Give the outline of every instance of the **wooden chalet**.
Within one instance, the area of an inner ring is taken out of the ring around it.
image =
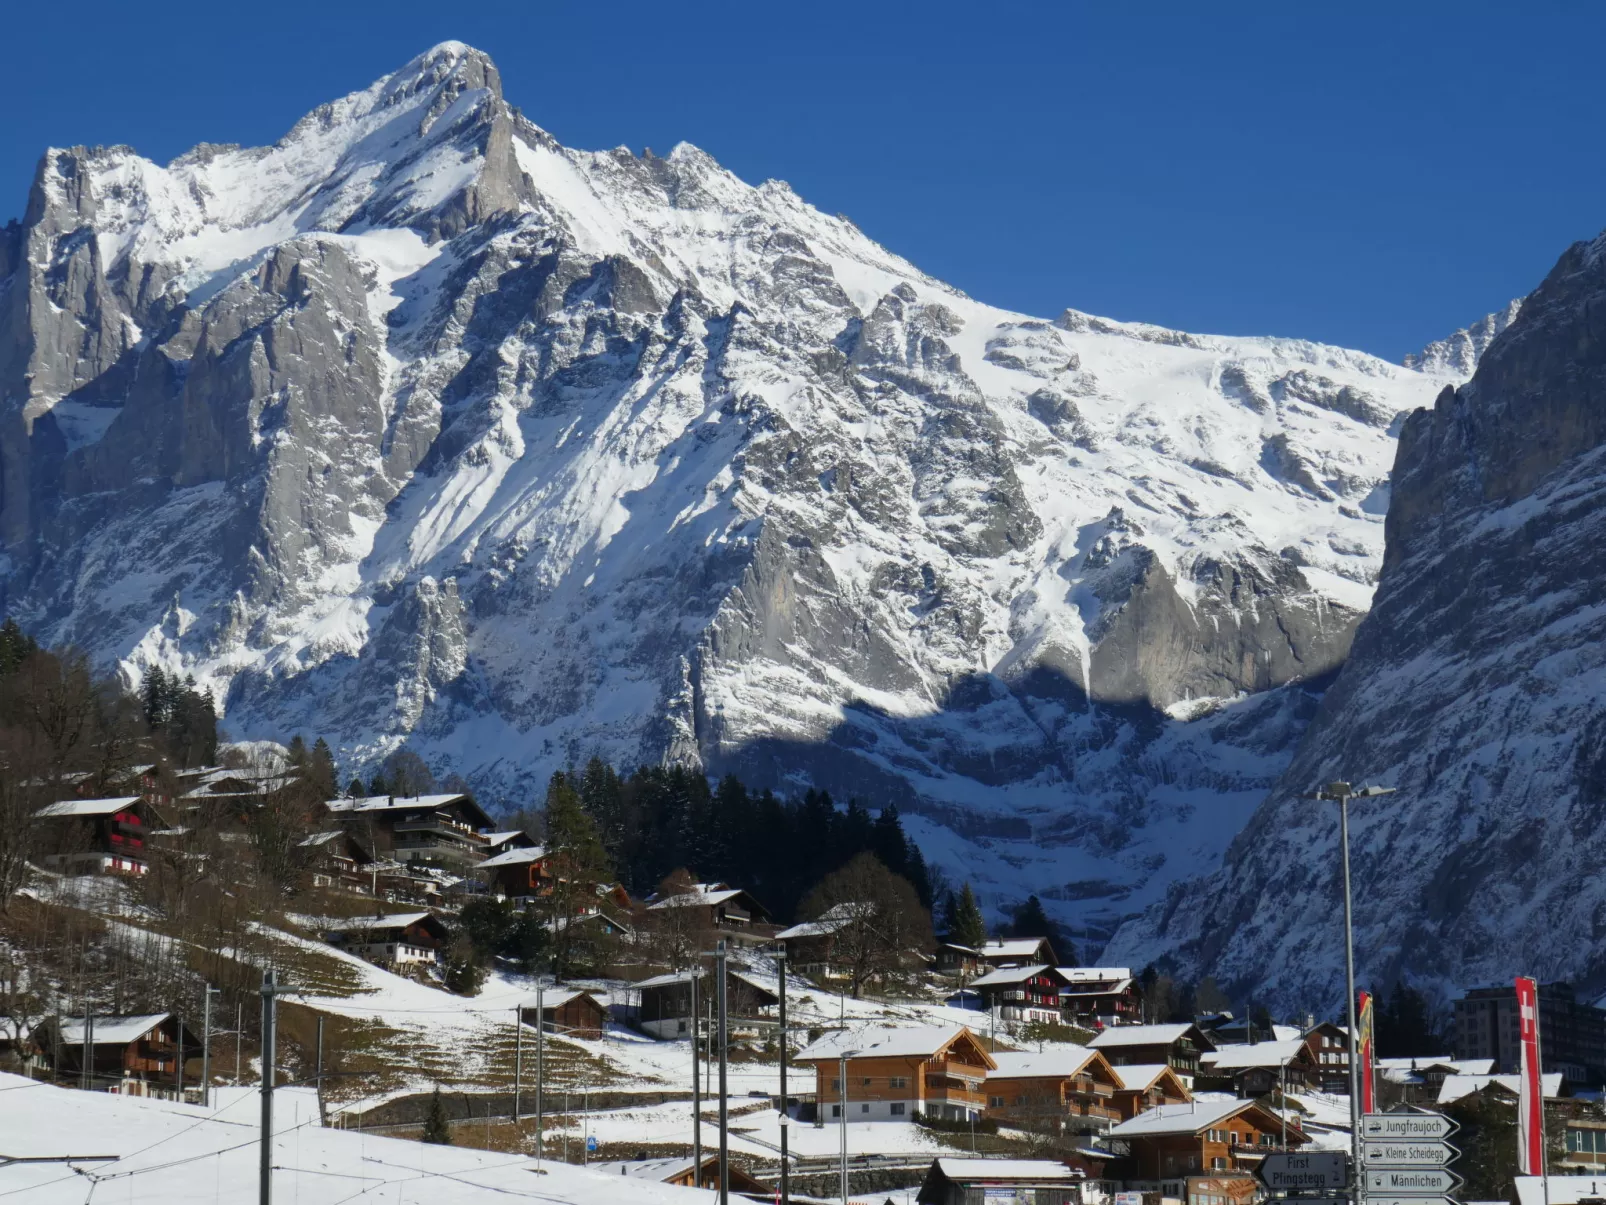
[[[1126,1064],[1112,1068],[1121,1084],[1115,1095],[1115,1106],[1122,1120],[1127,1120],[1151,1108],[1173,1104],[1185,1104],[1193,1099],[1192,1093],[1173,1068],[1166,1064]]]
[[[1316,1086],[1324,1091],[1348,1094],[1349,1051],[1348,1032],[1346,1028],[1330,1021],[1322,1021],[1304,1030],[1303,1039],[1317,1067]]]
[[[977,949],[949,941],[943,941],[937,946],[931,968],[939,974],[961,976],[967,978],[972,977],[979,973],[983,965],[981,953]]]
[[[1140,1023],[1142,1008],[1141,992],[1129,968],[1061,967],[1057,969],[1067,985],[1061,991],[1061,1009],[1064,1020],[1090,1029]]]
[[[1060,1003],[1065,981],[1056,968],[1050,965],[1038,964],[992,970],[971,982],[968,987],[981,995],[984,1007],[1003,1021],[1020,1023],[1041,1022],[1058,1022],[1061,1018]]]
[[[995,1068],[989,1071],[985,1082],[987,1097],[985,1116],[1005,1123],[1054,1133],[1103,1131],[1122,1119],[1114,1101],[1122,1080],[1099,1052],[1079,1046],[1061,1046],[1045,1051],[992,1052]]]
[[[580,989],[554,988],[543,992],[540,1003],[541,1015],[538,1022],[547,1033],[587,1039],[600,1039],[604,1034],[609,1016],[607,1006],[589,992]],[[536,1005],[532,1000],[520,1008],[520,1017],[522,1022],[533,1027],[538,1024]]]
[[[918,1205],[977,1205],[981,1202],[1031,1202],[1035,1205],[1081,1205],[1086,1174],[1060,1160],[1031,1160],[1000,1158],[966,1158],[942,1157],[934,1160],[916,1198]]]
[[[323,887],[338,885],[361,890],[371,890],[376,859],[352,833],[341,828],[311,834],[298,843],[300,847],[308,851],[309,871],[314,887]]]
[[[821,1119],[840,1118],[844,1091],[840,1076],[841,1057],[847,1055],[846,1093],[848,1118],[854,1121],[906,1120],[915,1113],[947,1120],[965,1121],[979,1116],[986,1108],[985,1081],[998,1066],[974,1032],[961,1025],[833,1031],[810,1044],[795,1056],[799,1065],[813,1065],[816,1072],[816,1093]]]
[[[524,830],[511,830],[484,834],[488,856],[495,856],[512,850],[535,848],[539,843]]]
[[[782,944],[786,952],[787,964],[794,973],[818,977],[830,977],[836,969],[832,959],[837,934],[853,922],[852,910],[856,906],[850,902],[833,906],[815,920],[800,923],[781,930],[774,935],[774,940]]]
[[[1280,1089],[1298,1092],[1312,1086],[1317,1081],[1318,1069],[1305,1042],[1298,1038],[1224,1046],[1201,1055],[1194,1087],[1230,1088],[1241,1097],[1257,1098]]]
[[[979,951],[981,963],[986,967],[998,969],[1034,965],[1057,966],[1058,960],[1047,938],[1004,938],[987,941]]]
[[[1092,1048],[1100,1050],[1112,1065],[1166,1063],[1184,1077],[1192,1077],[1199,1069],[1199,1059],[1202,1054],[1215,1049],[1214,1045],[1195,1025],[1188,1023],[1115,1026],[1101,1030],[1088,1045]]]
[[[743,944],[766,942],[773,939],[777,931],[767,910],[745,890],[731,887],[723,883],[697,883],[692,890],[664,896],[649,903],[647,909],[649,913],[670,909],[688,908],[697,910],[697,927]]]
[[[167,826],[152,804],[139,795],[110,798],[65,800],[40,808],[35,814],[41,830],[40,843],[45,852],[39,859],[44,867],[68,875],[97,874],[145,874],[148,869],[148,842],[153,831]]]
[[[467,794],[440,794],[415,797],[383,796],[330,800],[323,805],[326,814],[349,831],[378,857],[390,857],[408,864],[439,868],[463,875],[473,870],[487,859],[488,841],[484,834],[495,829],[490,816]]]
[[[692,1033],[692,980],[698,979],[699,1009],[706,1014],[715,989],[714,976],[700,967],[653,977],[630,985],[640,995],[635,1017],[642,1031],[656,1037],[672,1040]],[[779,994],[762,981],[733,967],[727,969],[726,996],[729,1028],[751,1031],[776,1024],[773,1010],[779,1005]]]
[[[169,1013],[143,1015],[47,1018],[33,1029],[28,1040],[30,1072],[67,1082],[79,1082],[84,1074],[86,1043],[91,1087],[127,1095],[178,1095],[183,1090],[182,1063],[200,1055],[202,1047],[200,1036]]]
[[[590,1170],[605,1175],[617,1175],[686,1187],[716,1188],[719,1182],[718,1153],[711,1153],[702,1158],[700,1184],[695,1161],[691,1156],[602,1162],[590,1164]],[[768,1202],[774,1194],[773,1187],[764,1184],[733,1163],[728,1169],[727,1178],[731,1193]]]
[[[444,923],[431,912],[417,911],[369,917],[352,918],[330,926],[325,935],[330,943],[380,965],[402,968],[413,965],[435,963],[448,935]]]
[[[1127,1143],[1130,1153],[1127,1180],[1177,1180],[1192,1176],[1252,1172],[1267,1152],[1282,1149],[1286,1131],[1287,1149],[1296,1149],[1310,1140],[1301,1129],[1254,1101],[1241,1100],[1209,1101],[1159,1105],[1111,1128],[1109,1138]]]
[[[550,860],[544,846],[532,844],[504,850],[487,858],[475,867],[475,873],[484,880],[490,894],[518,902],[528,902],[549,894],[552,887]]]

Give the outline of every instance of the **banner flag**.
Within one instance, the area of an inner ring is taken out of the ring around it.
[[[1357,1042],[1359,1062],[1358,1072],[1360,1087],[1362,1113],[1376,1112],[1374,1080],[1373,996],[1368,992],[1360,991],[1358,995],[1358,1027]]]
[[[1515,986],[1519,1025],[1520,1071],[1518,1114],[1518,1172],[1523,1175],[1542,1175],[1545,1171],[1543,1144],[1543,1091],[1538,1029],[1538,1005],[1536,980],[1528,977],[1516,977]]]

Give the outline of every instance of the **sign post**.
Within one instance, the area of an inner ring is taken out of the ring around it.
[[[1459,1152],[1446,1141],[1459,1127],[1454,1120],[1444,1115],[1420,1110],[1389,1113],[1366,1113],[1362,1119],[1360,1150],[1363,1168],[1361,1186],[1368,1205],[1455,1205],[1450,1195],[1463,1182],[1447,1168]]]
[[[1278,1152],[1265,1155],[1255,1173],[1268,1190],[1287,1192],[1330,1192],[1350,1187],[1350,1158],[1347,1153],[1336,1151],[1313,1151],[1309,1152]]]

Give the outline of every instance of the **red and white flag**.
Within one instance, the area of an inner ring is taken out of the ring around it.
[[[1544,1173],[1543,1141],[1543,1092],[1538,1027],[1538,1003],[1536,982],[1533,978],[1517,977],[1515,987],[1519,1022],[1520,1076],[1518,1114],[1518,1171],[1524,1175],[1540,1175]]]
[[[1361,1097],[1361,1110],[1364,1114],[1376,1111],[1374,1087],[1374,1035],[1373,996],[1369,993],[1361,990],[1358,994],[1358,1031],[1359,1078]]]

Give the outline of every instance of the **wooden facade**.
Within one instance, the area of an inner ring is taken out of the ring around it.
[[[544,1030],[549,1033],[585,1039],[598,1039],[603,1036],[609,1016],[607,1007],[589,992],[573,989],[557,988],[545,992],[541,1011]],[[521,1020],[532,1027],[537,1024],[536,1007],[521,1008]]]
[[[85,1034],[88,1033],[89,1073],[91,1087],[132,1095],[145,1095],[157,1090],[177,1092],[181,1085],[179,1062],[181,1056],[186,1064],[200,1055],[202,1047],[200,1036],[169,1013],[138,1016],[109,1016],[88,1018],[78,1017],[48,1018],[33,1029],[28,1040],[30,1070],[70,1083],[81,1081],[85,1068]]]
[[[1192,1094],[1174,1069],[1165,1064],[1136,1066],[1128,1065],[1114,1069],[1122,1084],[1115,1094],[1114,1103],[1121,1119],[1126,1120],[1146,1111],[1163,1105],[1187,1103],[1192,1100]]]
[[[974,1033],[963,1026],[868,1031],[828,1035],[797,1054],[799,1066],[813,1065],[816,1073],[816,1097],[822,1120],[840,1119],[845,1093],[848,1121],[907,1120],[916,1112],[950,1120],[965,1120],[981,1115],[986,1108],[985,1080],[997,1066]],[[849,1051],[846,1086],[841,1082],[841,1051]]]
[[[1027,1052],[993,1053],[997,1068],[988,1074],[985,1084],[987,1099],[985,1117],[1030,1129],[1055,1132],[1097,1132],[1122,1119],[1115,1100],[1122,1083],[1107,1061],[1097,1051],[1086,1051],[1079,1055],[1053,1051],[1046,1054]]]
[[[1046,964],[993,970],[973,981],[969,987],[980,993],[985,1007],[997,1013],[998,1019],[1009,1022],[1056,1022],[1061,1018],[1060,1001],[1065,980],[1054,967]]]
[[[1166,1063],[1185,1076],[1192,1076],[1199,1071],[1201,1054],[1215,1050],[1215,1045],[1194,1024],[1170,1024],[1110,1027],[1100,1032],[1089,1044],[1092,1048],[1100,1050],[1113,1066]]]
[[[659,1038],[672,1039],[689,1036],[692,1031],[692,979],[698,978],[699,1008],[706,1016],[715,990],[715,977],[699,968],[657,976],[631,985],[639,994],[637,1021],[643,1031]],[[749,1030],[773,1024],[773,1011],[779,1003],[779,996],[763,984],[733,969],[728,969],[726,987],[729,1024]]]
[[[1117,1126],[1110,1137],[1126,1142],[1130,1151],[1127,1179],[1171,1180],[1204,1174],[1252,1171],[1267,1153],[1283,1148],[1285,1131],[1289,1150],[1305,1145],[1310,1140],[1295,1124],[1286,1125],[1275,1114],[1252,1101],[1192,1106],[1171,1106],[1163,1110],[1151,1110]]]

